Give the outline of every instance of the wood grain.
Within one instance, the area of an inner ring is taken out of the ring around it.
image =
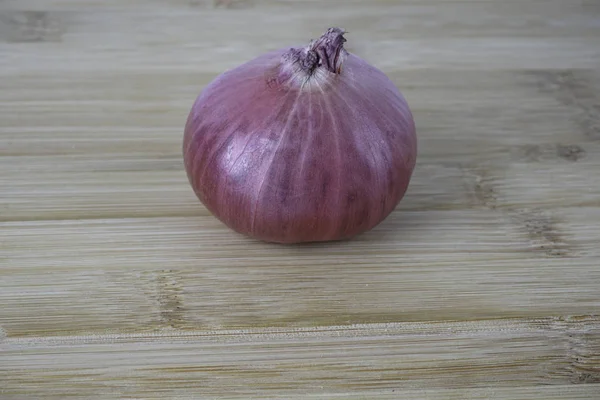
[[[567,387],[565,393],[592,399],[600,387],[600,380],[587,369],[598,362],[600,347],[600,320],[596,318],[580,318],[572,320],[555,319],[452,323],[386,324],[332,326],[325,329],[270,329],[142,336],[119,335],[21,339],[11,339],[4,344],[5,360],[23,373],[4,383],[8,394],[47,393],[57,396],[83,395],[90,396],[111,392],[124,396],[155,396],[158,389],[162,396],[197,393],[207,396],[252,396],[258,393],[266,397],[276,395],[282,398],[322,395],[326,393],[364,391],[366,396],[406,395],[418,388],[428,388],[416,398],[438,397],[449,389],[463,389],[462,394],[486,393],[491,396],[493,390],[483,388],[493,386],[494,390],[547,384],[562,385],[586,383],[584,390]],[[58,379],[65,384],[59,388],[53,385]],[[177,382],[165,389],[164,381]]]
[[[287,399],[322,398],[369,399],[597,399],[600,388],[600,22],[600,3],[589,0],[425,0],[421,1],[175,0],[6,0],[0,1],[0,399],[126,398]],[[219,73],[274,48],[303,44],[333,24],[348,29],[348,48],[385,71],[404,93],[415,116],[419,138],[418,164],[409,191],[398,209],[380,227],[349,242],[295,246],[270,245],[244,238],[226,229],[199,204],[187,182],[181,156],[183,125],[196,94]]]
[[[272,326],[316,326],[332,324],[512,317],[540,317],[548,315],[572,315],[600,308],[598,292],[600,250],[594,244],[600,242],[600,231],[591,228],[582,232],[581,227],[600,225],[598,209],[566,209],[549,215],[528,213],[506,216],[490,211],[433,211],[397,213],[371,234],[346,243],[294,247],[263,245],[232,234],[212,217],[65,221],[20,222],[4,223],[1,237],[6,246],[6,275],[2,282],[3,325],[11,336],[54,334],[92,333],[115,330],[132,331],[172,327],[183,329],[206,329]],[[37,274],[36,286],[25,291],[33,274]]]

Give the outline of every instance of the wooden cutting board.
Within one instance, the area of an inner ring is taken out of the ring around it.
[[[3,0],[0,7],[0,399],[128,398],[259,399],[600,399],[600,3],[594,0],[448,1],[266,0],[241,1],[163,0]],[[298,246],[269,245],[242,237],[225,228],[201,206],[188,185],[181,158],[183,127],[192,102],[203,87],[219,73],[270,50],[307,43],[332,25],[347,29],[347,48],[386,72],[409,100],[420,136],[418,164],[407,195],[395,212],[375,230],[347,242]]]

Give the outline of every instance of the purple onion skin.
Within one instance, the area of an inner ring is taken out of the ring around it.
[[[417,143],[415,123],[406,100],[384,73],[343,48],[343,31],[332,27],[318,40],[303,48],[285,49],[265,54],[219,76],[200,93],[191,110],[184,131],[183,150],[185,167],[189,181],[197,197],[213,215],[234,231],[266,242],[293,243],[344,240],[370,230],[380,223],[393,211],[405,194],[416,163]]]

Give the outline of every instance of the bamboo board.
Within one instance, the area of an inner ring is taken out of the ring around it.
[[[589,0],[458,1],[299,1],[105,0],[0,0],[0,399],[126,398],[287,399],[600,399],[600,19],[600,3]],[[420,136],[418,164],[408,192],[398,209],[376,229],[349,242],[295,246],[264,244],[236,235],[217,221],[198,203],[187,182],[181,159],[182,128],[197,92],[219,73],[268,50],[304,43],[334,24],[349,30],[347,47],[385,71],[409,100]]]

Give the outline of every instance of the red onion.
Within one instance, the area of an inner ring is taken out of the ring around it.
[[[230,228],[240,233],[268,242],[291,243],[342,240],[370,230],[384,220],[394,209],[405,194],[416,163],[417,141],[413,116],[403,96],[385,74],[344,48],[344,30],[330,27],[322,36],[305,47],[283,49],[265,54],[220,75],[201,92],[191,110],[185,127],[183,145],[184,162],[189,181],[198,198],[211,213]]]

